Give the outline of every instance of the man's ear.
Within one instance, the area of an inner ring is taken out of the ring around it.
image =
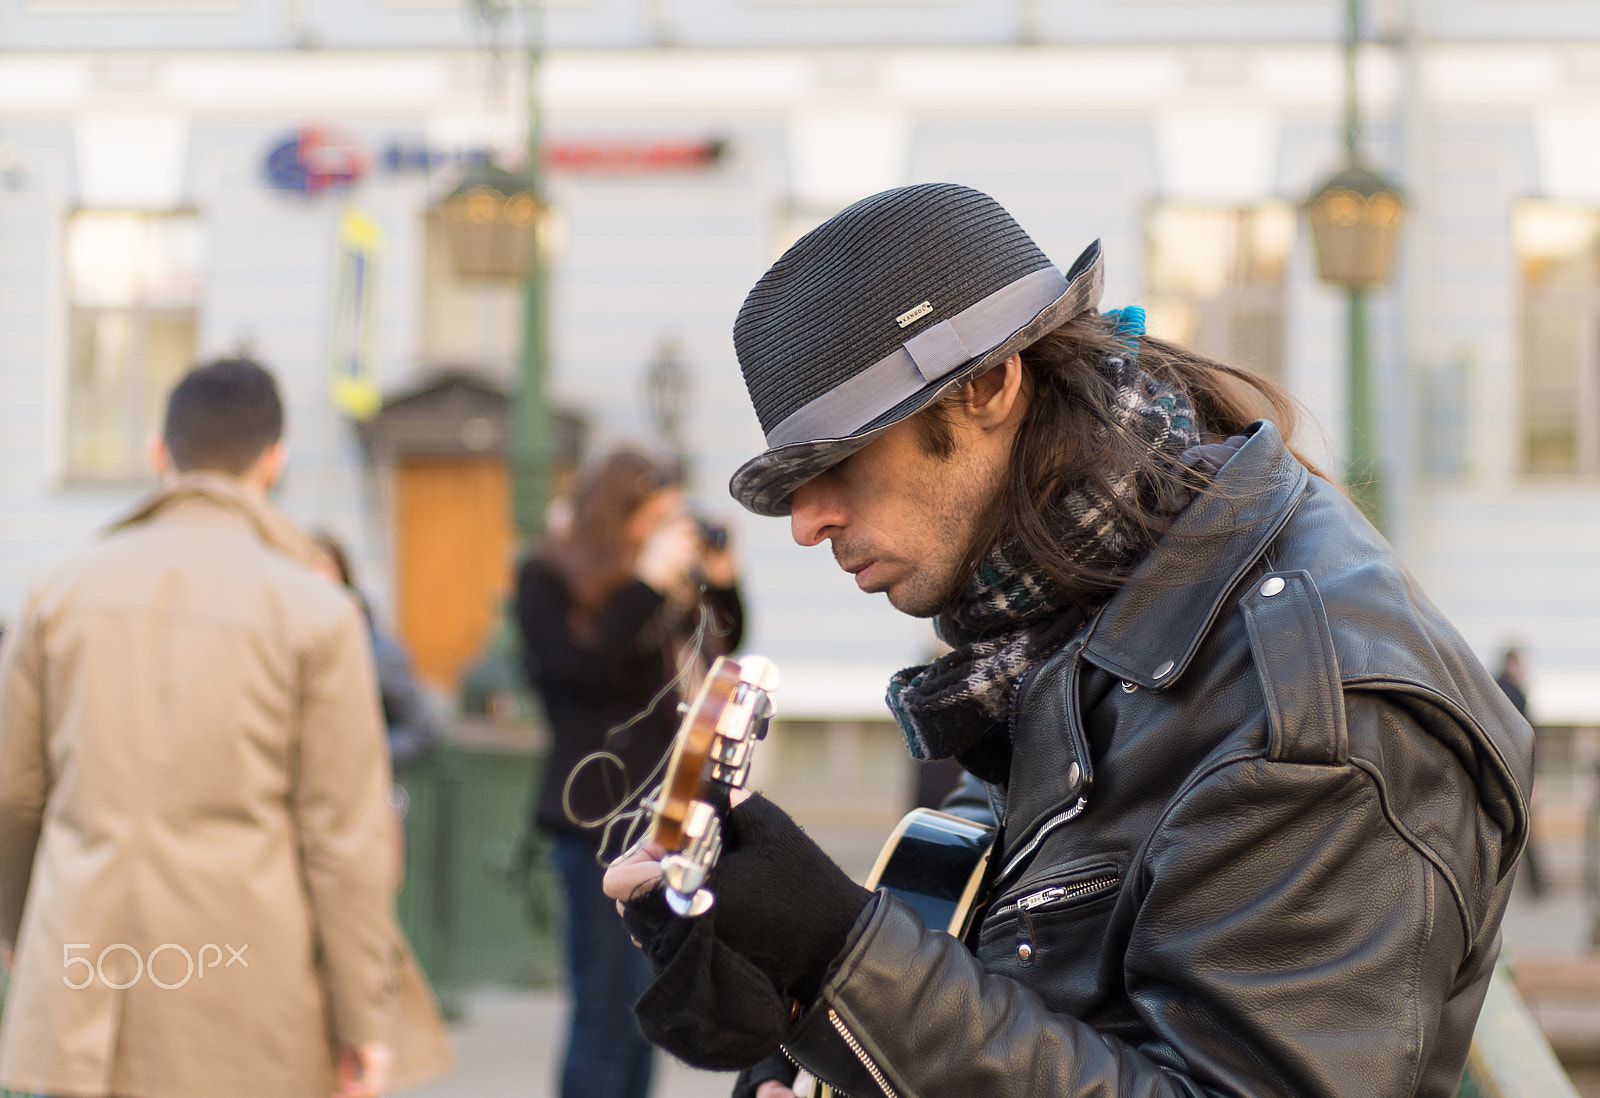
[[[280,478],[286,464],[287,454],[287,446],[283,439],[279,439],[266,448],[245,475],[244,479],[255,486],[264,494],[270,491]]]
[[[158,433],[151,436],[148,446],[148,456],[150,463],[158,478],[163,481],[171,480],[177,474],[173,465],[171,455],[163,436]]]
[[[1025,376],[1019,353],[1014,353],[1007,358],[967,383],[963,400],[968,417],[974,426],[985,429],[994,429],[1009,423],[1015,414],[1019,416],[1026,403]]]

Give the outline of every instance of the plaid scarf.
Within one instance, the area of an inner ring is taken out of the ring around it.
[[[956,758],[985,780],[1004,781],[1008,767],[1009,740],[990,733],[1006,727],[1015,690],[1030,668],[1057,649],[1083,624],[1083,614],[1066,592],[1014,543],[994,546],[979,563],[950,607],[935,618],[936,633],[954,649],[930,664],[903,669],[890,679],[887,702],[906,739],[911,756],[919,760]],[[1131,472],[1112,479],[1110,495],[1096,484],[1081,484],[1068,493],[1056,513],[1062,524],[1058,539],[1070,565],[1122,572],[1133,566],[1147,546],[1115,504],[1140,491],[1135,475]],[[1105,366],[1117,384],[1117,398],[1111,412],[1112,429],[1128,433],[1175,461],[1200,440],[1199,426],[1186,396],[1142,371],[1133,356],[1107,358]]]

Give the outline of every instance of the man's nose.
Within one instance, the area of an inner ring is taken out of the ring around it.
[[[791,501],[791,536],[797,544],[808,547],[820,544],[842,523],[843,516],[833,494],[826,489],[825,474],[804,483],[794,491]]]

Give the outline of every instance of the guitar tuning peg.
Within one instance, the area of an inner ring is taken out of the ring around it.
[[[669,888],[665,892],[665,898],[669,907],[680,917],[692,918],[701,916],[711,909],[715,901],[714,895],[708,890],[701,888],[686,896]]]
[[[764,692],[770,692],[778,689],[780,682],[780,675],[774,662],[765,657],[753,655],[743,657],[738,660],[739,676],[742,681]]]

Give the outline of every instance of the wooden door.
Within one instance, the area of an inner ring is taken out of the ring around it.
[[[464,673],[483,653],[493,633],[512,582],[513,525],[511,520],[508,469],[499,458],[402,458],[398,468],[397,515],[397,583],[399,628],[420,675],[438,686],[454,691]]]

